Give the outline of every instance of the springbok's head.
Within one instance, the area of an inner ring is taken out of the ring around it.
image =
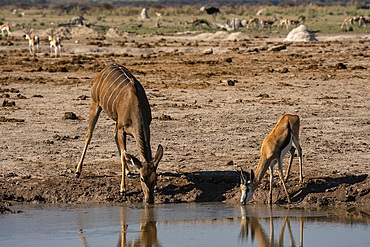
[[[154,202],[154,192],[156,184],[157,176],[156,171],[159,163],[163,155],[163,147],[159,144],[155,157],[149,162],[145,162],[147,161],[142,162],[133,156],[129,154],[125,151],[124,153],[125,157],[127,163],[130,163],[138,168],[140,173],[140,178],[142,189],[144,193],[144,199],[145,203],[149,204],[153,204]]]
[[[240,172],[241,183],[240,185],[242,193],[241,200],[241,204],[245,204],[249,201],[252,196],[254,192],[252,189],[254,178],[254,173],[252,169],[250,173],[246,172],[245,172],[240,168],[241,169]]]
[[[24,32],[24,36],[26,40],[29,40],[30,38],[30,36],[32,32],[29,28],[27,28],[22,32]]]
[[[45,33],[50,37],[48,38],[50,42],[53,38],[53,29],[50,31]]]

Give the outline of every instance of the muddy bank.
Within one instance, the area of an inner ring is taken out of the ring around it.
[[[152,150],[161,143],[166,149],[158,170],[159,175],[155,203],[223,201],[237,204],[240,198],[239,179],[235,165],[247,170],[256,168],[262,141],[284,113],[298,114],[301,118],[300,140],[303,151],[304,183],[298,183],[298,158],[294,160],[293,173],[287,187],[295,206],[369,206],[369,143],[370,123],[368,118],[369,106],[369,38],[290,43],[260,37],[230,40],[226,39],[200,39],[184,37],[137,36],[135,42],[127,41],[124,46],[117,40],[89,41],[73,44],[73,40],[65,42],[62,58],[50,58],[46,48],[33,59],[29,54],[22,39],[2,43],[0,87],[1,104],[0,111],[1,144],[0,201],[4,206],[14,203],[140,203],[143,197],[138,176],[127,181],[128,194],[126,200],[119,198],[120,168],[119,159],[113,136],[114,122],[102,113],[85,160],[85,165],[80,179],[74,180],[74,171],[82,151],[87,130],[91,83],[97,73],[112,62],[123,65],[143,84],[151,104],[153,119],[151,130]],[[251,203],[266,203],[269,185],[267,176],[254,195]],[[276,175],[273,196],[274,203],[286,204],[286,199]],[[134,139],[128,138],[128,151],[137,155]],[[287,156],[284,165],[289,161]]]

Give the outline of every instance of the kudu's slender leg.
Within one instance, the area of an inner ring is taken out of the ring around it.
[[[93,131],[95,127],[97,121],[102,110],[101,106],[97,105],[99,104],[95,102],[91,102],[89,116],[89,127],[88,132],[86,136],[84,149],[79,163],[76,170],[75,174],[75,178],[78,179],[81,173],[83,161],[89,144],[92,136]]]
[[[118,133],[117,122],[114,130],[115,138],[116,145],[118,149],[120,157],[122,156],[122,153],[119,142],[118,141]],[[124,145],[123,150],[126,150],[127,152],[126,147],[126,139],[127,135],[126,132],[123,131],[123,141]],[[130,177],[130,172],[126,162],[125,159],[124,160],[126,171],[125,175],[128,177]]]
[[[126,170],[127,166],[125,159],[124,150],[126,150],[126,134],[122,128],[118,128],[116,133],[118,145],[120,149],[122,168],[122,177],[120,189],[120,196],[125,198],[126,194],[125,179]]]

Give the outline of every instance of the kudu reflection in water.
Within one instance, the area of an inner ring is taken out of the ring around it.
[[[279,237],[278,241],[275,241],[274,232],[274,218],[272,213],[272,209],[270,207],[270,217],[269,215],[270,230],[269,228],[270,235],[268,236],[265,230],[262,226],[260,222],[266,219],[257,217],[245,206],[241,206],[241,215],[242,213],[241,222],[241,228],[239,236],[242,242],[247,241],[250,233],[251,242],[253,242],[255,238],[257,239],[259,246],[265,247],[266,246],[284,246],[284,233],[286,226],[289,234],[290,242],[290,246],[296,246],[296,245],[290,224],[291,220],[296,220],[296,217],[291,217],[285,216],[284,221],[280,229]],[[301,217],[299,217],[300,225],[300,235],[299,246],[303,247],[303,225],[304,219]]]
[[[125,219],[126,214],[124,211],[124,207],[121,207],[121,221],[122,229],[120,239],[117,245],[122,247],[131,246],[139,246],[148,247],[157,246],[161,246],[157,238],[156,213],[155,207],[149,206],[145,206],[141,216],[141,221],[140,232],[139,237],[131,241],[127,242],[126,237],[127,227]]]
[[[140,231],[135,231],[134,229],[128,230],[127,216],[129,212],[128,213],[127,207],[120,207],[120,219],[121,227],[120,236],[118,242],[116,246],[119,247],[126,247],[137,246],[150,247],[154,246],[158,247],[161,246],[157,238],[156,214],[156,210],[155,207],[145,206],[143,210],[142,209]],[[81,242],[83,247],[90,247],[86,239],[86,235],[81,225],[79,230]],[[129,230],[130,234],[138,233],[138,236],[135,238],[131,238],[131,240],[127,239],[127,233]]]

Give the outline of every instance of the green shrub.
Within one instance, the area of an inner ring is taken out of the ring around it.
[[[312,8],[308,9],[307,14],[309,18],[313,18],[312,19],[317,17],[318,13],[319,12],[315,9]]]

